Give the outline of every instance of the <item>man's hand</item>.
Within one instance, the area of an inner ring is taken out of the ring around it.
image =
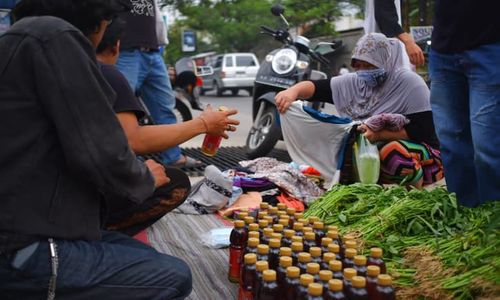
[[[362,124],[357,127],[357,129],[358,131],[364,133],[364,137],[370,141],[372,144],[380,139],[378,133],[370,129],[367,125],[363,124]]]
[[[153,160],[150,159],[145,161],[145,165],[146,165],[153,176],[155,180],[155,186],[156,188],[166,184],[170,182],[170,178],[166,175],[164,166],[158,163]]]
[[[298,94],[293,88],[289,88],[285,90],[278,93],[275,97],[276,105],[280,113],[285,113],[292,103],[297,100]]]
[[[422,49],[417,45],[412,37],[412,36],[407,33],[403,33],[398,36],[398,37],[404,44],[411,63],[416,66],[420,66],[425,64],[425,60]]]
[[[204,123],[206,128],[206,133],[217,136],[221,136],[226,139],[229,138],[225,131],[236,131],[236,126],[234,125],[239,125],[240,121],[228,117],[237,114],[237,110],[231,109],[224,111],[213,111],[211,107],[207,105],[207,107],[199,117]]]

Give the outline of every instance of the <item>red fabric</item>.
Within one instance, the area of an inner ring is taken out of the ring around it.
[[[133,238],[147,245],[151,246],[151,245],[148,238],[147,232],[145,229],[134,236]]]
[[[283,203],[287,205],[287,207],[295,208],[296,212],[301,212],[305,210],[305,206],[304,206],[303,202],[286,194],[285,193],[281,193],[281,195],[277,196],[277,200],[281,203]]]
[[[302,170],[303,175],[304,174],[316,176],[321,176],[321,173],[319,171],[312,167],[307,167],[306,169]]]

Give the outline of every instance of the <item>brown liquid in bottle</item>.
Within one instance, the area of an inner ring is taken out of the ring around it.
[[[255,279],[256,271],[256,263],[257,259],[256,254],[250,253],[244,256],[244,266],[241,275],[240,286],[239,291],[238,300],[254,300],[253,288],[253,284]]]
[[[380,248],[371,248],[370,251],[370,255],[367,261],[367,266],[374,265],[378,266],[380,269],[380,273],[382,274],[386,274],[386,266],[384,261],[382,258],[383,250]]]
[[[228,279],[232,282],[239,282],[242,262],[243,252],[247,242],[247,233],[244,229],[245,222],[238,220],[234,222],[235,226],[230,235],[230,247],[229,264]]]
[[[276,281],[276,271],[272,270],[266,270],[264,271],[263,272],[263,280],[262,285],[259,291],[258,298],[260,300],[273,300],[277,299],[278,295],[279,289],[278,285]]]

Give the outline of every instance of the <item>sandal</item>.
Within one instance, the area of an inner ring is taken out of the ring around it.
[[[204,164],[200,161],[188,156],[184,155],[185,159],[185,161],[181,162],[177,162],[173,164],[172,165],[172,166],[182,168],[192,168],[200,166]]]

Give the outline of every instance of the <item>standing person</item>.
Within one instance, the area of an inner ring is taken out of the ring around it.
[[[500,20],[497,15],[500,8],[500,1],[487,1],[488,5],[480,5],[476,2],[468,0],[455,1],[449,0],[436,0],[434,27],[430,55],[431,101],[437,132],[442,148],[444,167],[448,189],[456,193],[459,203],[465,206],[474,207],[487,201],[500,201],[500,140],[499,135],[500,127]]]
[[[13,11],[17,22],[0,39],[0,112],[3,116],[0,120],[0,199],[2,208],[0,212],[0,299],[138,299],[179,299],[187,296],[191,290],[191,274],[188,266],[179,259],[159,253],[152,248],[122,234],[101,230],[105,197],[114,196],[139,203],[168,180],[162,166],[151,161],[141,164],[128,146],[126,138],[111,108],[115,94],[102,76],[97,65],[94,52],[108,24],[116,13],[124,8],[111,0],[22,0]]]
[[[418,66],[423,65],[425,61],[422,49],[416,44],[412,36],[404,31],[401,26],[400,5],[400,0],[366,0],[365,5],[365,23],[364,25],[365,33],[380,32],[390,38],[398,38],[404,45],[410,61],[413,65]]]
[[[156,20],[155,1],[151,0],[134,1],[130,0],[123,0],[131,5],[132,9],[122,15],[125,20],[127,25],[125,30],[125,34],[121,41],[121,51],[119,59],[116,65],[119,70],[124,74],[133,90],[141,95],[156,124],[176,124],[176,118],[174,113],[175,101],[175,95],[170,82],[166,67],[160,52],[160,46],[156,29],[157,24]],[[175,146],[162,152],[162,156],[165,164],[171,165],[192,167],[200,163],[192,158],[182,155],[179,146]]]

